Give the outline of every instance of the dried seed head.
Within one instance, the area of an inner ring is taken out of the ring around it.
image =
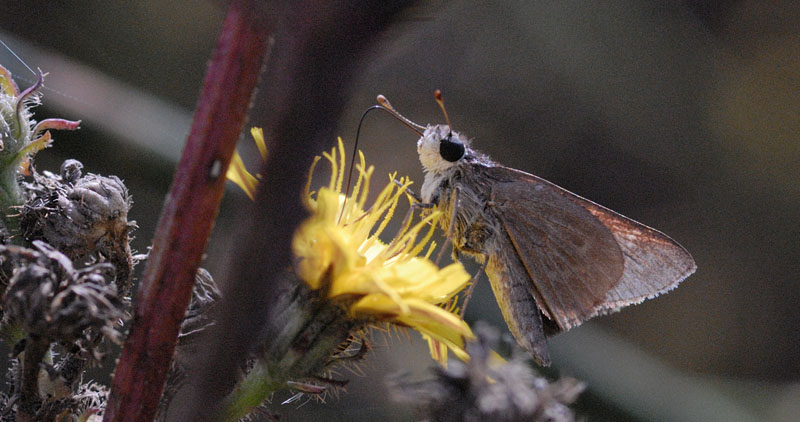
[[[133,261],[129,244],[129,234],[136,222],[128,221],[128,214],[132,201],[123,182],[115,176],[106,177],[93,174],[81,175],[82,164],[75,160],[67,160],[62,164],[60,177],[49,172],[34,173],[32,182],[25,184],[27,199],[21,211],[20,224],[24,237],[28,240],[45,240],[73,260],[85,259],[92,256],[106,259],[113,264],[116,270],[116,285],[121,294],[128,295],[130,289]]]
[[[584,385],[577,380],[564,378],[551,382],[537,375],[527,363],[516,358],[504,363],[490,363],[491,350],[497,343],[498,336],[495,330],[480,323],[475,329],[478,339],[466,346],[471,359],[467,362],[451,360],[446,369],[439,367],[434,369],[435,376],[433,380],[413,383],[398,379],[392,381],[396,400],[416,404],[427,421],[533,421],[566,422],[575,420],[574,415],[568,407],[583,390]]]
[[[99,264],[76,270],[69,258],[42,241],[34,241],[35,250],[11,245],[0,245],[0,260],[16,262],[3,302],[3,309],[8,320],[20,324],[28,335],[54,342],[74,342],[91,344],[100,332],[115,341],[120,336],[114,327],[123,316],[122,303],[117,296],[116,287],[106,282],[114,268],[108,264]]]
[[[80,384],[74,394],[56,399],[46,400],[42,402],[40,407],[32,412],[36,421],[84,421],[89,422],[101,420],[107,401],[108,391],[101,385],[94,382],[89,382],[84,384]],[[0,418],[0,422],[7,420]]]
[[[96,420],[101,420],[103,415],[103,410],[105,409],[108,395],[108,391],[103,385],[93,382],[88,382],[79,386],[77,392],[71,397],[79,403],[80,415],[88,417],[87,421]]]
[[[203,268],[199,268],[195,276],[195,284],[192,293],[192,297],[182,323],[178,341],[179,351],[186,346],[195,342],[201,333],[207,328],[214,325],[213,314],[212,310],[221,296],[220,292],[209,272]]]

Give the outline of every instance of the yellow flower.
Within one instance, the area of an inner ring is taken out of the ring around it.
[[[435,246],[430,240],[441,214],[435,211],[413,224],[409,213],[398,232],[388,244],[379,239],[388,225],[401,198],[408,197],[405,193],[411,182],[406,178],[401,179],[399,186],[393,182],[395,175],[390,175],[388,183],[365,212],[369,184],[374,167],[366,167],[364,156],[359,151],[358,177],[352,192],[346,199],[342,192],[345,166],[344,148],[340,138],[338,146],[322,156],[332,165],[329,184],[315,192],[310,191],[312,174],[321,157],[317,157],[311,167],[305,198],[310,217],[301,224],[293,239],[297,275],[313,289],[323,291],[328,299],[344,307],[353,319],[371,323],[388,323],[415,329],[427,339],[433,357],[442,363],[446,362],[447,350],[451,350],[460,358],[466,358],[464,340],[474,338],[470,328],[455,312],[455,306],[447,306],[468,283],[471,278],[460,263],[454,263],[440,269],[428,258]],[[234,161],[231,167],[238,166],[237,174],[250,174]],[[245,183],[235,182],[244,189]]]

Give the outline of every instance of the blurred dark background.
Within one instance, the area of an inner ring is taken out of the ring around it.
[[[409,10],[368,54],[355,80],[338,132],[351,148],[359,116],[382,93],[408,118],[423,124],[443,120],[431,93],[442,89],[453,126],[473,139],[473,145],[507,166],[531,172],[672,236],[694,254],[699,271],[670,294],[590,322],[551,341],[555,365],[551,375],[570,375],[586,381],[590,387],[577,406],[591,420],[795,420],[800,410],[800,178],[800,3],[793,1],[724,0],[624,1],[606,2],[505,2],[501,4],[433,1]],[[135,200],[132,216],[140,223],[133,246],[143,253],[150,242],[224,12],[224,3],[213,1],[107,1],[58,2],[5,0],[0,7],[0,38],[31,66],[49,73],[37,118],[56,117],[84,120],[80,132],[55,134],[54,147],[37,156],[37,168],[54,170],[66,158],[78,158],[89,172],[117,175],[125,180]],[[367,376],[342,375],[352,379],[346,393],[325,403],[278,405],[285,397],[275,397],[273,407],[288,420],[413,420],[413,413],[388,402],[385,374],[405,370],[422,376],[431,363],[423,341],[375,335],[375,353],[362,367]],[[378,186],[390,170],[409,175],[421,185],[422,174],[415,152],[415,135],[391,118],[373,114],[363,127],[360,147],[375,167]],[[206,266],[215,274],[230,260],[237,206],[248,199],[232,187],[226,196],[208,251]],[[505,327],[486,280],[481,280],[467,317]],[[0,61],[27,87],[34,75],[7,51],[0,51]],[[255,126],[260,120],[258,100],[250,118]],[[239,150],[246,155],[253,149],[244,141]]]

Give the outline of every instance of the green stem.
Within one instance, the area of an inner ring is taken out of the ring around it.
[[[303,294],[295,295],[295,302],[284,309],[286,327],[303,327],[299,330],[285,330],[272,339],[271,346],[239,385],[224,401],[224,421],[237,421],[262,403],[273,392],[288,388],[289,381],[306,379],[318,375],[331,364],[332,357],[337,351],[337,347],[345,341],[356,326],[355,322],[347,316],[342,308],[323,299],[311,300]]]
[[[23,197],[17,179],[16,168],[12,169],[5,167],[0,175],[0,218],[8,233],[16,239],[21,238],[19,235],[19,223],[18,218],[14,216],[20,213],[17,208],[24,203]]]

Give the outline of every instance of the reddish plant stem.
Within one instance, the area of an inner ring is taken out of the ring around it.
[[[256,87],[267,51],[267,40],[273,26],[264,18],[262,2],[251,0],[233,0],[230,5],[213,56],[206,74],[190,133],[160,218],[136,303],[133,324],[115,372],[111,393],[104,417],[105,422],[133,422],[152,421],[155,417],[182,320],[190,298],[196,272],[206,245],[224,189],[226,171],[245,121],[252,95]]]

